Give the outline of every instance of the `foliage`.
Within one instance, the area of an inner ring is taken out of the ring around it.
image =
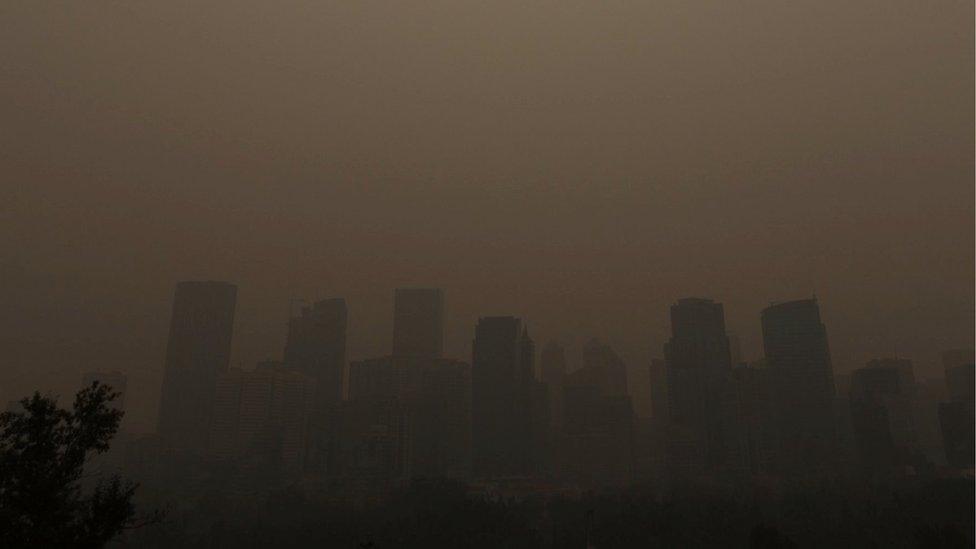
[[[101,547],[127,527],[137,524],[132,499],[136,486],[115,476],[98,482],[92,490],[82,490],[82,482],[86,463],[92,456],[108,451],[110,441],[117,431],[123,412],[109,406],[118,395],[107,386],[96,382],[76,394],[71,410],[59,408],[55,399],[37,393],[19,402],[23,410],[0,413],[0,547]]]

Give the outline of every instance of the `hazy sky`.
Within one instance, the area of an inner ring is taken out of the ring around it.
[[[177,280],[202,278],[234,281],[240,285],[234,363],[280,356],[290,298],[343,296],[351,309],[350,359],[388,353],[392,338],[392,291],[397,286],[439,286],[446,290],[450,324],[445,341],[450,355],[467,358],[477,316],[510,313],[525,317],[539,344],[555,337],[577,348],[584,337],[599,336],[618,350],[630,366],[632,390],[646,410],[646,367],[668,336],[668,304],[690,294],[720,300],[748,359],[762,355],[758,312],[772,300],[819,296],[837,371],[848,371],[874,356],[896,354],[915,359],[922,373],[936,373],[939,350],[972,345],[974,329],[974,5],[972,1],[508,1],[53,1],[13,0],[0,4],[0,399],[13,399],[34,388],[69,392],[87,369],[118,368],[130,374],[131,424],[151,430],[156,412],[173,287]]]

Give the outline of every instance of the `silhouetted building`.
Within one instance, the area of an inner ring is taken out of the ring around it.
[[[444,307],[444,292],[439,289],[395,289],[393,356],[411,357],[440,358],[443,352]]]
[[[402,399],[407,408],[405,473],[408,478],[447,478],[464,479],[470,476],[471,458],[471,370],[469,365],[461,361],[437,358],[397,359],[404,362],[401,366],[409,370],[410,384],[402,388]]]
[[[283,369],[279,363],[263,362],[253,372],[232,368],[218,378],[214,408],[211,441],[211,453],[217,457],[236,460],[254,474],[265,475],[274,478],[299,478],[303,472],[306,449],[306,437],[314,384],[310,378],[296,371]]]
[[[284,356],[284,367],[296,370],[314,381],[314,390],[309,430],[306,466],[309,472],[320,474],[329,469],[330,455],[334,452],[335,425],[337,410],[343,398],[346,373],[347,312],[345,300],[341,298],[319,300],[310,306],[302,307],[298,316],[290,317]]]
[[[731,462],[743,472],[747,471],[751,474],[767,473],[774,470],[779,441],[775,421],[776,416],[770,372],[764,363],[749,365],[739,365],[732,369],[730,389],[732,393],[726,397],[725,401],[729,409],[722,415],[729,420],[726,429],[730,434]]]
[[[792,476],[822,476],[833,469],[837,443],[834,421],[835,395],[832,365],[825,326],[822,322],[816,299],[806,299],[772,305],[762,311],[761,316],[765,357],[775,398],[775,413],[778,420],[778,469]]]
[[[850,395],[852,422],[862,464],[870,470],[878,473],[897,472],[916,463],[918,455],[913,413],[914,378],[911,361],[902,359],[880,359],[870,361],[866,367],[856,370],[852,376]]]
[[[976,352],[972,349],[960,349],[958,350],[946,351],[942,354],[942,358],[949,400],[955,402],[976,399],[976,371],[973,370],[976,363]]]
[[[948,398],[948,402],[944,402],[939,405],[939,419],[946,461],[950,466],[961,469],[972,469],[976,463],[976,393],[976,366],[972,349],[943,352],[943,361]]]
[[[398,466],[397,475],[407,479],[419,477],[466,478],[470,473],[471,425],[471,391],[470,366],[460,361],[441,358],[407,357],[385,357],[353,362],[350,367],[350,403],[368,400],[373,402],[388,401],[397,425],[389,425],[388,431],[400,437],[395,445],[389,447],[401,453],[393,460]],[[348,415],[372,409],[355,404],[346,415],[347,420],[358,421]],[[343,432],[347,436],[357,437],[363,434],[347,429]],[[350,441],[344,440],[339,444],[347,448]]]
[[[406,415],[402,409],[399,399],[392,397],[363,395],[352,398],[342,404],[337,424],[336,455],[332,477],[341,478],[353,492],[363,494],[385,493],[402,481],[405,435],[404,419]]]
[[[634,415],[631,400],[627,392],[626,367],[617,354],[607,345],[593,339],[583,347],[583,367],[567,375],[564,390],[564,432],[563,455],[565,472],[578,482],[589,486],[612,485],[624,485],[633,479],[633,441]]]
[[[484,478],[528,475],[532,468],[532,441],[531,403],[533,376],[533,364],[527,361],[527,335],[520,320],[514,317],[485,317],[478,320],[473,347],[472,374],[473,463],[475,475]]]
[[[228,368],[230,358],[237,289],[235,285],[223,282],[205,281],[190,281],[177,284],[174,300],[167,347],[158,425],[158,431],[164,442],[180,450],[203,451],[207,448],[210,430],[212,406],[217,377]]]
[[[652,403],[652,416],[656,422],[667,421],[669,415],[668,408],[668,392],[667,371],[666,360],[655,358],[651,360],[649,369],[650,389]]]
[[[541,381],[545,384],[549,405],[551,436],[558,436],[563,422],[563,391],[566,375],[566,360],[563,348],[556,342],[550,341],[543,348],[540,355],[540,363]]]
[[[976,461],[976,416],[976,406],[973,401],[954,401],[939,404],[939,416],[946,461],[950,466],[961,469],[973,469]]]
[[[336,405],[342,400],[345,374],[347,327],[347,310],[345,300],[340,298],[317,301],[311,306],[302,307],[300,314],[289,319],[287,338],[284,354],[284,363],[286,367],[298,370],[316,382],[315,403],[316,408],[324,408]]]
[[[723,306],[709,299],[686,298],[671,306],[671,319],[672,335],[664,348],[667,370],[669,417],[673,425],[672,432],[679,436],[674,444],[670,444],[669,468],[693,475],[705,471],[694,471],[694,465],[702,463],[706,469],[715,470],[723,467],[726,459],[726,443],[724,439],[722,411],[731,363],[729,343],[726,333]],[[700,451],[688,445],[702,444]]]
[[[913,416],[915,421],[915,426],[918,448],[931,463],[945,465],[945,455],[938,411],[940,403],[947,400],[946,382],[942,377],[934,379],[916,379],[915,383],[914,404]]]

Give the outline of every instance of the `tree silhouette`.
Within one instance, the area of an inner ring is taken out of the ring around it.
[[[53,398],[36,394],[20,401],[23,410],[0,413],[0,547],[101,547],[127,527],[137,525],[132,499],[136,486],[115,476],[101,481],[86,494],[81,486],[85,462],[90,456],[106,452],[124,413],[108,405],[119,395],[105,385],[95,382],[77,393],[71,410],[61,409]]]

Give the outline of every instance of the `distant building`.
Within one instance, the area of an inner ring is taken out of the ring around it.
[[[584,346],[583,367],[567,375],[564,388],[564,413],[563,448],[564,470],[574,480],[588,486],[625,485],[634,478],[634,414],[631,400],[627,392],[626,367],[617,354],[607,345],[593,339]]]
[[[774,471],[779,449],[779,442],[773,391],[770,372],[763,362],[758,364],[740,365],[732,369],[729,392],[724,400],[727,409],[722,416],[728,420],[725,428],[728,433],[730,462],[742,472],[753,474],[768,473]]]
[[[225,282],[203,281],[190,281],[177,284],[173,305],[167,348],[159,416],[158,431],[165,443],[177,449],[201,452],[206,451],[210,431],[212,406],[218,376],[227,370],[230,358],[237,290],[237,286]]]
[[[856,370],[852,376],[850,394],[852,423],[862,464],[872,472],[881,473],[896,471],[912,466],[916,461],[918,450],[914,422],[914,378],[911,361],[900,359],[879,359],[870,361],[866,367]]]
[[[972,349],[960,349],[943,352],[942,357],[946,383],[949,394],[949,400],[955,402],[976,399],[976,371],[973,366],[976,362],[976,352]]]
[[[387,402],[384,420],[394,422],[385,426],[386,432],[400,437],[389,448],[400,453],[388,462],[397,464],[396,476],[406,479],[419,477],[466,478],[470,473],[471,425],[471,367],[461,361],[439,358],[407,357],[384,357],[352,362],[350,369],[350,400],[343,417],[352,426],[361,421],[354,415],[361,412],[369,413],[379,405],[367,406],[362,402]],[[355,445],[364,433],[346,427],[343,432],[346,438],[340,441],[340,447],[347,448]]]
[[[264,364],[255,370],[247,371],[234,368],[219,377],[216,392],[211,440],[211,453],[217,457],[236,460],[245,466],[267,475],[297,478],[303,473],[306,450],[306,437],[314,384],[310,378],[296,371],[284,369],[276,365]]]
[[[393,355],[399,357],[440,358],[443,352],[444,307],[444,292],[439,289],[410,289],[395,289]]]
[[[527,360],[527,334],[521,321],[514,317],[485,317],[478,320],[473,345],[472,376],[473,462],[475,475],[484,478],[523,476],[530,474],[532,469],[531,395],[534,378],[533,364]]]
[[[549,402],[549,411],[551,434],[557,437],[563,422],[563,388],[567,374],[566,367],[566,360],[563,348],[556,342],[550,341],[543,348],[540,355],[540,365],[541,381],[545,386]]]
[[[655,358],[651,360],[649,369],[650,387],[650,391],[652,403],[652,416],[656,422],[666,421],[669,416],[668,409],[668,386],[666,361],[659,358]]]
[[[726,332],[723,305],[709,299],[685,298],[671,306],[671,337],[664,348],[668,389],[668,416],[674,427],[671,432],[680,435],[681,443],[668,444],[675,453],[669,457],[669,468],[693,475],[694,464],[703,464],[707,470],[718,470],[725,466],[727,451],[722,415],[723,401],[731,368],[731,356],[729,342]],[[688,444],[704,444],[703,449],[692,451]],[[686,459],[693,461],[678,463]],[[701,461],[697,456],[705,456]]]
[[[822,322],[817,299],[806,299],[772,305],[761,312],[765,360],[769,372],[778,424],[778,469],[791,476],[822,476],[832,471],[837,449],[837,436],[834,422],[835,408],[835,391],[831,359],[825,326]]]
[[[336,405],[343,399],[343,387],[345,380],[347,325],[347,310],[345,300],[340,298],[319,300],[310,306],[302,307],[298,315],[289,318],[287,338],[284,353],[284,365],[300,372],[316,381],[315,404],[317,408],[324,408]]]
[[[306,466],[308,472],[317,475],[327,474],[328,469],[334,465],[334,448],[337,411],[344,397],[346,377],[347,308],[344,298],[332,298],[318,301],[308,306],[302,307],[298,314],[289,319],[287,337],[284,352],[284,367],[298,371],[313,380],[315,386],[310,419]]]
[[[976,368],[973,349],[946,351],[943,355],[943,363],[945,370],[946,384],[949,400],[939,405],[939,419],[946,461],[952,467],[963,469],[973,469],[976,464],[976,392]]]
[[[974,440],[974,431],[976,431],[976,414],[973,401],[953,401],[939,404],[939,417],[945,453],[946,461],[950,466],[960,469],[973,469],[976,461],[976,444]]]

